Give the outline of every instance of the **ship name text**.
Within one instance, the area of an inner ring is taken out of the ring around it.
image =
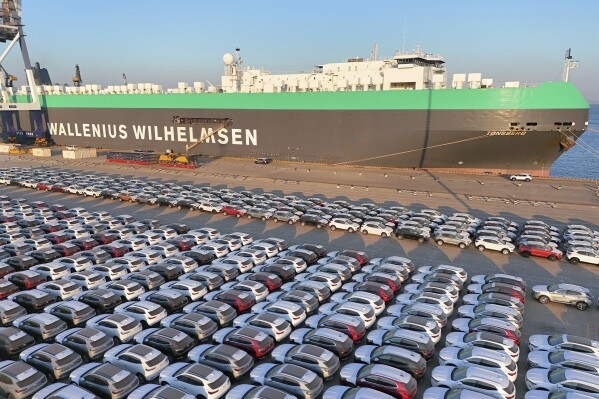
[[[513,131],[510,130],[506,131],[491,131],[487,132],[487,136],[522,136],[526,135],[527,131]]]
[[[190,126],[172,126],[109,124],[87,123],[64,123],[54,122],[48,124],[50,135],[55,136],[63,136],[120,140],[158,141],[191,143],[202,142],[223,145],[227,144],[234,145],[257,146],[258,142],[257,129],[223,128],[215,132],[212,128],[202,128]]]

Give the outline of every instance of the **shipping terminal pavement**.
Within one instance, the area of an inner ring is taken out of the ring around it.
[[[21,167],[42,167],[110,175],[209,185],[218,188],[272,192],[276,194],[324,197],[331,200],[341,199],[358,202],[373,202],[383,205],[401,204],[411,209],[432,208],[447,214],[455,212],[468,212],[478,217],[502,216],[519,223],[531,218],[542,220],[561,228],[570,223],[583,224],[599,230],[599,201],[597,181],[547,178],[536,178],[529,182],[513,182],[504,176],[463,174],[299,164],[276,162],[266,165],[255,165],[252,160],[228,159],[210,159],[197,169],[186,169],[106,163],[102,157],[85,160],[64,160],[58,157],[44,159],[22,156],[2,155],[0,159],[0,168]],[[568,283],[586,286],[597,296],[599,292],[599,267],[586,264],[571,265],[565,260],[554,262],[539,258],[523,258],[516,254],[506,255],[492,251],[480,252],[472,248],[460,249],[455,246],[438,246],[432,242],[419,245],[416,241],[351,234],[335,231],[212,214],[57,193],[43,192],[11,186],[2,186],[0,194],[53,203],[61,203],[69,207],[84,207],[90,211],[107,211],[113,214],[129,214],[138,219],[153,218],[165,223],[183,222],[193,228],[203,226],[216,228],[223,232],[242,231],[256,239],[274,236],[287,240],[290,245],[311,242],[324,245],[329,251],[347,249],[364,250],[370,257],[405,256],[413,260],[416,268],[426,265],[451,264],[465,268],[469,274],[509,273],[523,277],[530,288],[538,284]],[[588,310],[581,312],[574,307],[553,303],[543,305],[527,294],[516,385],[518,399],[524,397],[528,337],[533,334],[572,334],[599,340],[599,310],[596,302]],[[427,374],[418,384],[418,399],[430,384],[430,371],[439,363],[436,355],[428,364]],[[457,316],[455,312],[442,333],[449,334],[451,321]],[[444,345],[443,338],[437,346],[437,353]],[[326,383],[326,387],[339,383],[334,380]]]

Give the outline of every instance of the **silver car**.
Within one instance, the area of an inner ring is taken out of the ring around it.
[[[253,381],[260,384],[270,386],[295,395],[305,399],[313,399],[319,396],[323,389],[323,380],[315,373],[302,367],[290,364],[277,365],[273,363],[264,363],[256,367],[251,371],[250,376]]]
[[[539,350],[535,350],[528,354],[528,365],[532,368],[541,368],[550,369],[567,368],[574,369],[593,373],[599,375],[599,357],[595,356],[595,355],[565,350],[560,350],[551,352]]]
[[[473,390],[477,392],[486,394],[492,397],[500,399],[515,399],[516,395],[516,390],[514,385],[503,373],[492,371],[475,366],[462,367],[458,368],[449,366],[439,366],[433,369],[431,377],[431,382],[433,386],[443,387],[453,389],[464,388]]]
[[[85,389],[73,384],[58,383],[54,383],[43,388],[33,395],[32,399],[46,399],[50,398],[57,399],[98,399],[98,396]],[[132,396],[128,397],[132,399]]]
[[[515,362],[518,361],[520,352],[518,346],[510,339],[488,332],[475,332],[471,333],[457,332],[452,332],[446,335],[446,345],[462,348],[471,347],[479,347],[508,353]]]
[[[477,306],[471,305],[464,305],[459,307],[457,312],[459,317],[474,318],[487,317],[491,317],[510,320],[512,322],[517,323],[520,327],[523,322],[523,317],[519,311],[510,307],[493,304],[482,304]]]
[[[297,399],[296,396],[287,393],[278,389],[266,386],[258,386],[247,384],[241,384],[233,387],[227,394],[226,399],[249,399],[264,398],[287,399]]]
[[[557,393],[544,390],[532,390],[527,392],[524,399],[590,399],[591,397],[587,395],[582,393],[570,392],[561,392]]]
[[[332,379],[340,366],[340,359],[329,350],[310,344],[297,345],[291,344],[282,344],[275,348],[271,355],[273,360],[279,363],[292,364],[303,367],[316,373],[326,380]]]
[[[188,394],[178,389],[168,386],[162,386],[155,384],[145,384],[136,389],[130,393],[127,399],[158,399],[162,398],[175,399],[193,399],[197,398],[194,395]],[[81,397],[81,398],[77,397],[76,399],[88,399]],[[67,399],[71,399],[70,397]]]
[[[115,347],[107,351],[104,355],[104,362],[118,366],[133,373],[139,378],[141,383],[152,380],[158,377],[160,371],[169,365],[169,361],[166,355],[153,348],[143,344],[124,344]]]
[[[582,337],[567,334],[551,335],[536,334],[529,337],[529,351],[538,350],[553,351],[560,350],[560,349],[592,354],[599,357],[599,342]]]
[[[32,366],[20,361],[5,360],[0,362],[0,393],[6,395],[10,398],[19,399],[29,397],[47,384],[47,380],[46,376]]]
[[[477,392],[469,389],[464,389],[460,388],[456,389],[452,389],[439,387],[430,387],[424,391],[423,395],[423,399],[489,399],[494,398],[486,394]]]
[[[274,313],[273,313],[267,311],[259,314],[247,314],[236,317],[233,321],[233,327],[241,327],[250,326],[262,331],[271,336],[274,340],[278,342],[288,337],[292,330],[291,324],[282,317]]]
[[[217,399],[223,396],[231,386],[229,378],[219,371],[211,367],[199,364],[175,363],[161,371],[159,378],[161,385],[167,384],[170,386],[188,393],[208,399]]]
[[[575,305],[578,310],[584,311],[592,304],[594,296],[587,288],[581,286],[570,284],[554,284],[550,285],[537,285],[532,287],[532,294],[534,298],[538,299],[540,303],[545,304],[549,302],[555,302]]]
[[[393,399],[393,396],[388,395],[379,391],[369,388],[352,388],[338,385],[328,388],[323,395],[323,399],[372,399],[374,398],[379,399]]]
[[[498,371],[504,373],[511,382],[516,381],[518,369],[516,364],[509,354],[500,351],[477,347],[460,348],[448,346],[442,349],[439,353],[439,364],[458,367],[474,365],[486,369],[493,371]]]
[[[575,392],[587,395],[594,398],[599,398],[599,377],[595,374],[585,372],[577,370],[563,368],[554,370],[538,368],[533,368],[528,370],[525,380],[528,390],[539,389],[554,392]]]

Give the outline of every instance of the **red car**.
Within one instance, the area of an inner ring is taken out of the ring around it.
[[[371,388],[390,395],[395,398],[402,399],[411,399],[415,397],[417,390],[417,382],[410,374],[395,367],[383,364],[376,364],[368,365],[357,363],[351,363],[343,368],[340,373],[340,377],[342,382],[350,383],[359,387],[364,387]]]
[[[233,289],[229,289],[218,293],[212,299],[220,301],[226,303],[231,306],[239,313],[241,313],[251,308],[256,302],[254,296],[249,294],[246,292]]]
[[[54,213],[54,215],[55,217],[60,220],[74,218],[76,215],[70,212],[66,211],[58,211]]]
[[[387,302],[393,298],[393,292],[390,287],[380,283],[376,282],[364,282],[358,284],[354,286],[353,291],[363,291],[372,293],[378,295],[383,301]]]
[[[118,235],[107,233],[97,233],[99,234],[94,234],[90,237],[98,242],[103,245],[109,244],[119,239]]]
[[[19,291],[19,287],[16,286],[16,285],[9,281],[2,279],[0,279],[0,299],[4,299],[8,297],[10,295]]]
[[[59,232],[50,233],[45,235],[44,238],[48,239],[51,243],[56,244],[66,243],[66,242],[70,240],[70,236],[59,231]]]
[[[257,272],[250,275],[246,279],[259,282],[265,285],[271,292],[281,287],[283,283],[281,278],[275,274],[264,272]]]
[[[76,245],[82,250],[88,250],[100,245],[100,243],[93,239],[86,238],[82,239],[77,239],[71,240],[68,242]]]
[[[81,250],[77,245],[66,242],[62,243],[53,245],[52,248],[53,249],[59,253],[64,257],[73,255],[76,253],[80,252]]]
[[[245,350],[257,358],[261,358],[264,357],[270,353],[274,347],[274,339],[268,335],[261,331],[251,327],[244,327],[242,328],[228,328],[222,329],[214,334],[213,339],[217,342],[230,345]],[[262,340],[258,340],[261,336]]]
[[[43,224],[38,227],[46,233],[52,233],[60,231],[66,229],[66,226],[57,224]]]
[[[166,240],[166,242],[175,246],[181,251],[187,251],[191,249],[192,247],[197,246],[195,242],[188,239],[180,238],[171,238],[173,239]]]
[[[223,206],[221,210],[225,215],[234,215],[238,217],[244,216],[245,215],[245,211],[243,210],[237,209],[229,205],[225,205],[227,206]]]
[[[123,245],[115,244],[109,244],[107,245],[102,245],[98,247],[98,248],[103,250],[107,252],[112,258],[119,257],[126,255],[130,250],[129,248]]]
[[[52,185],[48,183],[39,183],[36,185],[36,189],[38,190],[42,190],[49,191],[51,189]]]
[[[551,261],[560,260],[562,256],[562,253],[549,247],[539,245],[531,244],[527,244],[525,245],[520,245],[518,250],[520,254],[524,257],[535,256],[542,257],[546,258]]]
[[[362,266],[368,262],[369,258],[367,254],[361,251],[351,250],[342,250],[344,251],[340,251],[337,255],[342,255],[346,256],[351,257],[357,260],[360,264]]]
[[[61,184],[53,184],[51,188],[51,191],[56,192],[65,192],[65,189],[63,185]]]
[[[28,290],[32,289],[45,282],[46,282],[46,278],[41,274],[34,271],[28,270],[16,272],[5,278],[15,285],[19,287],[20,290]]]
[[[34,208],[46,208],[47,206],[47,204],[45,202],[41,201],[34,201],[28,204]]]
[[[376,272],[368,274],[364,278],[363,282],[375,282],[383,284],[389,286],[393,292],[398,291],[401,287],[401,280],[396,276],[380,272]]]

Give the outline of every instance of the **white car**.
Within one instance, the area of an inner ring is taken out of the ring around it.
[[[266,311],[259,314],[246,314],[238,316],[233,320],[233,327],[252,327],[269,335],[277,342],[278,342],[288,337],[292,331],[292,325],[284,318],[277,314]]]
[[[160,321],[168,315],[166,309],[159,305],[148,300],[140,300],[136,301],[131,301],[118,305],[114,310],[114,314],[122,314],[130,316],[141,323],[144,328],[156,325],[160,323]]]
[[[330,230],[334,230],[338,229],[345,230],[350,233],[357,231],[360,229],[360,224],[356,223],[349,219],[343,218],[333,218],[329,224]]]
[[[195,209],[197,209],[201,211],[215,213],[220,213],[222,209],[221,205],[215,202],[206,201],[202,201],[196,204],[195,205]]]
[[[138,376],[141,376],[145,382],[152,380],[158,377],[160,372],[170,364],[167,356],[163,354],[158,350],[143,344],[122,344],[107,351],[104,355],[104,362],[118,366]]]
[[[36,288],[47,293],[54,297],[57,301],[70,299],[72,297],[83,292],[83,289],[79,285],[74,282],[63,279],[59,279],[61,280],[51,281],[41,284]]]
[[[453,389],[463,388],[486,394],[493,398],[508,399],[516,399],[516,390],[514,384],[503,373],[475,366],[462,367],[458,368],[449,366],[437,366],[432,371],[431,380],[432,386],[436,387],[438,386]]]
[[[384,238],[391,236],[393,232],[393,228],[378,222],[366,222],[362,224],[361,230],[360,230],[362,234],[372,234],[379,235]]]
[[[87,321],[86,327],[91,327],[101,331],[114,339],[117,344],[124,342],[128,342],[134,339],[135,335],[141,332],[143,328],[141,324],[131,316],[120,314],[103,314],[98,316],[94,317]]]
[[[176,291],[185,296],[191,301],[196,301],[200,299],[208,293],[207,288],[200,282],[195,280],[189,279],[185,279],[181,280],[177,280],[165,283],[160,286],[159,290],[167,289]]]
[[[58,263],[48,263],[45,264],[34,266],[29,269],[41,274],[48,279],[53,280],[58,280],[68,275],[73,272],[66,266],[62,264]]]
[[[101,196],[101,189],[96,187],[87,187],[83,190],[83,194],[84,196],[99,197]]]
[[[524,181],[529,182],[532,180],[532,176],[530,174],[522,173],[518,173],[520,174],[511,175],[510,178],[511,181]]]
[[[276,314],[289,322],[294,328],[303,322],[304,322],[307,317],[305,310],[301,306],[296,303],[280,300],[273,302],[263,302],[255,304],[251,309],[251,314],[258,314],[268,312]]]
[[[574,264],[578,264],[579,262],[588,263],[592,264],[599,265],[599,253],[591,250],[587,248],[572,248],[566,252],[566,256],[570,263]]]
[[[197,363],[191,364],[179,362],[181,363],[175,363],[167,367],[160,372],[159,380],[161,384],[165,384],[196,396],[208,399],[217,399],[225,395],[231,385],[229,378],[220,371],[208,366]]]
[[[480,347],[474,347],[461,348],[449,346],[439,350],[439,361],[440,365],[459,367],[475,365],[482,368],[493,371],[501,372],[507,376],[510,381],[514,382],[518,374],[518,369],[516,363],[509,354],[504,352]]]
[[[476,239],[474,244],[477,249],[482,252],[487,249],[498,251],[505,255],[513,253],[515,249],[515,245],[509,242],[506,242],[498,238],[490,236],[481,236]]]

